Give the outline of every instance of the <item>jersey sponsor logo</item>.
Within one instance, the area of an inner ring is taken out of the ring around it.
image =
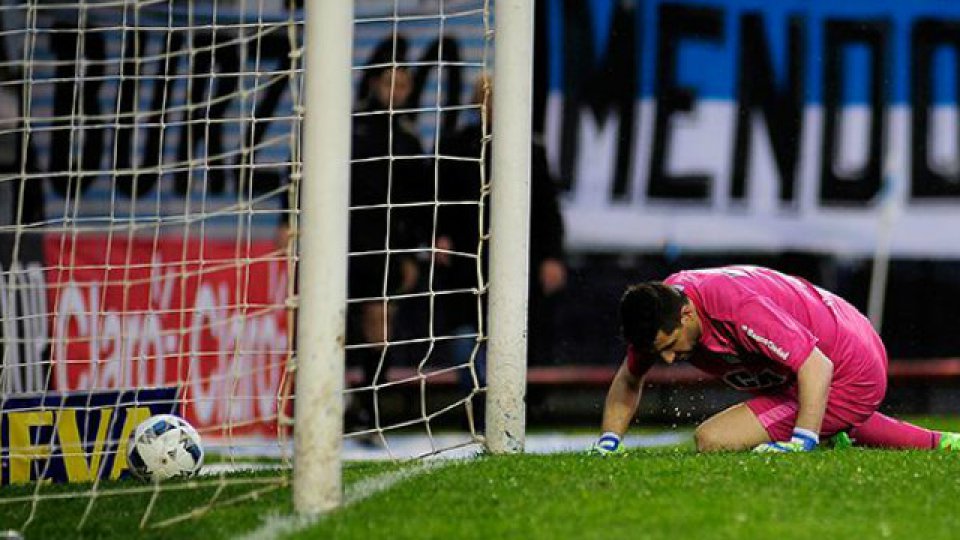
[[[769,339],[756,333],[753,329],[746,325],[741,325],[741,329],[753,340],[763,345],[784,361],[789,360],[790,353],[786,351]]]
[[[722,376],[722,380],[728,385],[738,390],[748,391],[752,391],[776,387],[784,384],[788,378],[787,376],[769,369],[765,369],[758,373],[745,370],[737,370],[726,373]]]

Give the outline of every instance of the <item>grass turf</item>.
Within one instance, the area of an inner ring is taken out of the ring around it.
[[[31,502],[0,503],[0,532],[9,529],[18,530],[27,538],[169,538],[207,540],[232,537],[256,529],[269,515],[290,515],[293,511],[290,488],[290,472],[265,471],[227,475],[222,486],[217,478],[202,479],[198,482],[172,481],[163,483],[154,502],[146,528],[140,530],[140,522],[151,502],[153,492],[148,485],[132,480],[102,482],[97,490],[106,494],[98,496],[84,526],[78,531],[77,526],[87,508],[91,484],[51,484],[41,488],[41,498],[33,518],[26,528],[21,528],[31,513]],[[344,483],[349,484],[362,478],[374,476],[399,468],[400,464],[376,462],[351,464],[344,468]],[[0,487],[0,501],[32,495],[36,486],[14,486]],[[206,506],[212,501],[213,505],[206,513],[162,528],[149,527]],[[60,494],[75,494],[68,498],[47,497]]]
[[[635,452],[624,458],[595,458],[583,455],[513,456],[486,458],[429,472],[328,517],[313,528],[299,533],[298,538],[515,538],[649,538],[653,539],[704,538],[718,539],[761,538],[956,538],[960,523],[955,501],[960,497],[960,458],[957,454],[866,450],[824,451],[803,455],[697,454],[685,449]]]
[[[960,455],[935,452],[903,452],[868,450],[820,451],[804,455],[698,454],[687,448],[634,451],[627,457],[600,459],[579,454],[490,456],[431,469],[331,514],[294,536],[298,538],[551,538],[758,538],[763,537],[794,538],[862,536],[873,538],[955,538],[960,525],[954,502],[960,499]],[[89,499],[83,493],[68,499],[43,499],[33,522],[24,531],[26,538],[170,538],[225,539],[257,529],[267,517],[291,514],[289,485],[281,485],[256,497],[217,507],[204,515],[163,529],[138,530],[140,519],[150,501],[150,492],[98,498],[90,518],[80,533],[75,529]],[[219,486],[212,485],[184,490],[164,490],[155,502],[151,524],[207,504]],[[416,464],[364,463],[347,465],[343,481],[348,485]],[[29,513],[29,504],[1,504],[0,529],[19,528]],[[223,502],[269,484],[225,486],[216,499]],[[942,429],[958,429],[959,419],[923,418],[917,423]],[[32,486],[1,487],[0,500],[33,493]],[[229,476],[230,480],[247,479],[266,483],[277,472]],[[42,493],[72,493],[90,486],[44,486]],[[134,482],[102,484],[101,488],[142,487]]]

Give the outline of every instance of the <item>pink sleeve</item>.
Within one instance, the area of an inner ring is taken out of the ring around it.
[[[766,298],[753,298],[740,305],[734,323],[737,340],[750,351],[762,354],[776,362],[788,366],[792,371],[797,372],[816,346],[819,340],[805,327]]]

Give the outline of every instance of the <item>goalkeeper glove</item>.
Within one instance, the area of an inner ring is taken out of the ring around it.
[[[590,449],[591,454],[600,456],[617,455],[625,454],[625,450],[620,438],[616,433],[610,432],[605,432]]]
[[[787,442],[772,442],[760,444],[753,449],[754,452],[761,453],[781,453],[806,452],[814,450],[817,446],[819,442],[819,438],[817,434],[809,430],[801,428],[795,428],[791,440]]]

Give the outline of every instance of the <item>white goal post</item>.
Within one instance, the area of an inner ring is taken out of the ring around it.
[[[338,506],[342,499],[341,468],[345,351],[350,160],[350,130],[352,102],[353,1],[315,3],[306,6],[305,103],[303,147],[303,181],[301,190],[300,279],[298,323],[297,398],[295,405],[295,443],[294,500],[296,509],[302,513],[315,513]]]
[[[294,500],[299,513],[314,514],[341,504],[341,438],[342,428],[347,239],[350,149],[343,134],[349,130],[351,103],[351,31],[352,1],[312,3],[307,12],[307,38],[305,80],[304,179],[301,198],[301,266],[296,408]],[[530,179],[534,0],[495,0],[494,72],[498,91],[493,116],[492,198],[491,202],[489,292],[489,354],[486,412],[486,448],[493,453],[523,452],[525,427]]]
[[[490,360],[487,395],[487,447],[494,453],[522,452],[524,446],[527,339],[527,303],[528,299],[530,194],[534,9],[534,0],[497,0],[495,16],[496,25],[495,70],[497,87],[507,90],[498,92],[493,114],[493,168],[491,224],[490,303]]]

